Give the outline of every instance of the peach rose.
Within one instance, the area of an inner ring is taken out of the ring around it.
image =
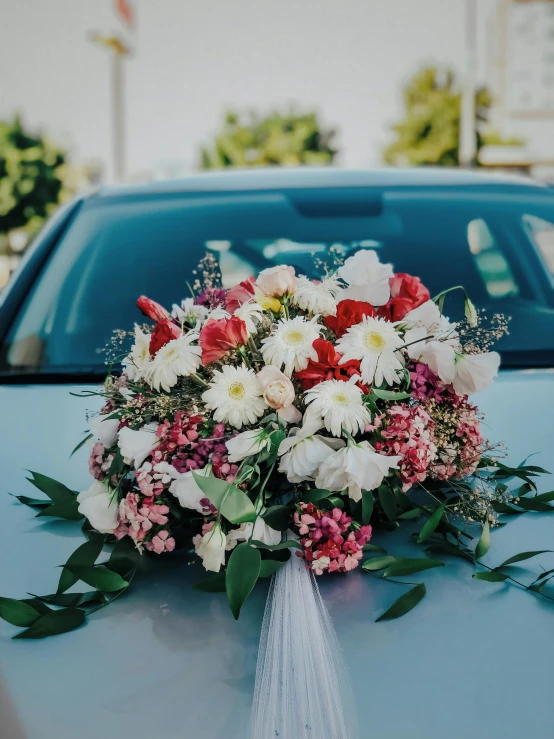
[[[280,297],[286,294],[291,295],[296,291],[296,282],[295,271],[293,267],[289,266],[278,265],[261,271],[256,281],[256,285],[265,295],[273,297]]]
[[[257,375],[258,381],[263,391],[263,396],[267,404],[272,408],[276,410],[279,417],[283,420],[289,423],[297,423],[301,418],[301,413],[297,410],[293,404],[295,393],[293,385],[290,379],[276,367],[267,365]]]

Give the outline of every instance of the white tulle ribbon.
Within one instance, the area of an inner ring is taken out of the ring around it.
[[[273,578],[265,610],[258,656],[251,723],[251,739],[356,739],[358,732],[352,691],[349,676],[331,619],[322,599],[314,577],[301,559],[295,556],[293,551],[292,556]]]

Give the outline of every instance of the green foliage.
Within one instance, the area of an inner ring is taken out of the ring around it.
[[[203,147],[200,153],[202,169],[215,169],[227,167],[243,167],[269,165],[293,166],[302,165],[322,166],[332,163],[337,151],[333,146],[334,130],[322,127],[315,112],[301,113],[292,110],[282,113],[276,111],[263,118],[252,111],[247,118],[232,111],[227,112],[222,128],[216,136],[212,146]]]
[[[397,139],[384,150],[384,162],[398,166],[423,165],[457,166],[459,162],[459,143],[461,100],[461,93],[453,72],[449,70],[439,70],[433,67],[426,67],[416,73],[404,88],[404,119],[392,127]],[[482,128],[487,121],[492,101],[490,94],[486,88],[476,90],[476,129],[477,151],[483,144]]]
[[[63,197],[66,154],[41,134],[33,134],[24,128],[18,116],[13,121],[0,121],[0,233],[7,233],[13,229],[25,228],[30,233],[35,233]]]

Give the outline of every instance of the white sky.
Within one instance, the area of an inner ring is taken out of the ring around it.
[[[209,141],[227,107],[266,109],[291,102],[319,110],[325,123],[338,126],[342,165],[357,167],[378,164],[388,127],[400,113],[401,85],[422,63],[444,64],[460,70],[464,62],[464,0],[134,0],[139,23],[134,38],[136,54],[127,64],[128,168],[131,174],[156,169],[172,161],[192,169],[196,163],[199,144]],[[41,127],[70,148],[75,160],[111,159],[109,53],[92,45],[86,37],[90,30],[124,30],[112,11],[112,0],[0,0],[0,118],[19,111],[30,126]],[[481,20],[480,58],[482,70],[488,64],[486,47],[497,0],[478,0]]]

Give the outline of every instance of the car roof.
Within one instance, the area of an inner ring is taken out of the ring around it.
[[[491,174],[477,170],[420,167],[407,169],[387,168],[368,170],[352,170],[329,167],[323,168],[301,167],[296,168],[278,167],[263,167],[265,168],[233,169],[205,172],[180,179],[156,181],[144,184],[101,187],[96,193],[95,197],[123,197],[131,195],[166,193],[250,191],[269,190],[283,190],[303,188],[333,188],[352,187],[397,188],[445,187],[510,191],[530,194],[552,190],[545,184],[520,176]]]

